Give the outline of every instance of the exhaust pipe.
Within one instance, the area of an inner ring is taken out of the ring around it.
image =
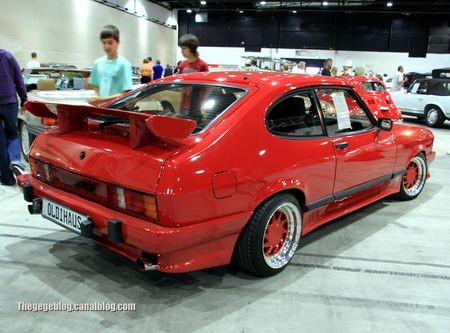
[[[157,270],[158,266],[157,264],[154,264],[144,257],[139,257],[138,259],[137,257],[136,263],[138,267],[139,270],[144,272],[145,271],[152,271]]]

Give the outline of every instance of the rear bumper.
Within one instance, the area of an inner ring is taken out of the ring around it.
[[[240,213],[188,226],[172,228],[164,227],[143,219],[137,218],[108,208],[51,186],[35,178],[30,174],[18,176],[18,183],[21,189],[25,185],[32,185],[27,194],[28,201],[32,198],[46,198],[61,204],[75,211],[88,216],[93,224],[92,239],[136,262],[139,257],[148,255],[157,260],[154,264],[159,271],[176,273],[192,271],[210,267],[224,265],[230,262],[236,240],[252,213],[248,212]],[[121,220],[121,230],[123,241],[119,243],[108,240],[108,222],[111,218]]]

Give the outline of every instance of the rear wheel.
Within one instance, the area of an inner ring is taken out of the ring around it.
[[[32,138],[28,130],[25,122],[21,121],[19,127],[20,143],[21,147],[21,151],[24,157],[24,158],[27,162],[29,161],[28,156],[28,155],[32,141]]]
[[[430,106],[425,109],[426,118],[426,124],[431,127],[441,127],[444,122],[446,118],[445,117],[442,111],[439,107],[435,106]]]
[[[404,174],[402,177],[402,182],[400,187],[400,191],[397,193],[397,197],[401,200],[411,200],[416,198],[420,194],[423,189],[426,182],[427,172],[427,166],[424,154],[420,153],[410,160],[407,166]]]
[[[238,265],[243,269],[251,273],[261,276],[269,276],[277,274],[285,268],[293,257],[298,246],[301,235],[302,222],[301,219],[301,211],[297,199],[290,194],[280,194],[270,199],[257,208],[254,214],[240,236],[235,249],[234,258]]]

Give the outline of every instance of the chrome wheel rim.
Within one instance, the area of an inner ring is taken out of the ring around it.
[[[262,249],[265,262],[271,269],[278,269],[288,264],[294,255],[298,245],[301,234],[301,215],[297,206],[290,202],[285,202],[276,208],[267,221],[264,231]]]
[[[407,167],[405,173],[403,177],[403,181],[402,185],[406,194],[410,196],[415,196],[421,191],[424,186],[426,178],[426,163],[423,158],[418,157],[414,157],[410,162]]]
[[[22,124],[21,129],[21,143],[22,151],[24,155],[28,155],[30,147],[30,143],[29,134],[28,130],[25,124]]]
[[[438,116],[438,111],[434,109],[430,109],[427,114],[427,120],[429,124],[433,124],[437,122]]]

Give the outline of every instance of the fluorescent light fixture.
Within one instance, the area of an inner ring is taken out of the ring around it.
[[[260,4],[262,6],[266,5],[266,1],[260,1],[259,5]]]
[[[187,9],[186,12],[188,13],[192,13],[192,10],[191,9]]]
[[[239,13],[242,14],[245,12],[243,10],[239,10]]]
[[[386,6],[388,7],[392,7],[393,6],[393,2],[389,1],[390,2],[387,2]]]
[[[292,10],[292,13],[296,14],[298,12],[296,10]]]
[[[329,3],[327,1],[323,1],[325,2],[322,2],[323,7],[324,6],[328,6]]]
[[[206,5],[208,3],[205,1],[200,1],[201,6],[202,5]]]

